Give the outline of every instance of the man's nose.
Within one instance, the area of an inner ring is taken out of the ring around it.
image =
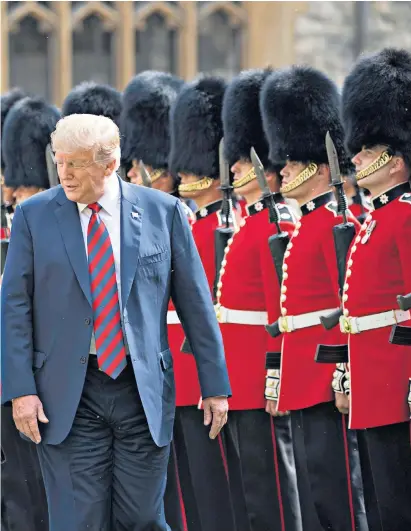
[[[358,167],[359,166],[361,165],[361,158],[359,153],[358,153],[351,159],[353,164]]]
[[[286,177],[288,173],[287,169],[287,165],[285,166],[280,170],[280,174],[282,177]]]

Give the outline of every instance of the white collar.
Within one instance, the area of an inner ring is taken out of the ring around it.
[[[117,175],[116,173],[113,173],[107,180],[105,187],[105,191],[102,197],[98,201],[102,208],[110,215],[114,215],[120,199],[120,186]],[[81,214],[88,206],[87,204],[77,203],[78,209]]]

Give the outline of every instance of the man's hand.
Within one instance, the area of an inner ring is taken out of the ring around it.
[[[37,444],[41,443],[41,438],[38,425],[38,421],[44,423],[48,423],[49,421],[45,415],[41,401],[37,395],[29,395],[16,398],[12,401],[13,417],[16,426],[19,431],[28,437]]]
[[[344,414],[348,414],[349,413],[350,405],[350,401],[349,396],[344,393],[335,393],[335,402],[336,406],[340,413]]]
[[[203,400],[204,416],[204,425],[209,426],[211,422],[211,427],[209,435],[210,439],[215,439],[221,430],[227,422],[228,412],[229,407],[227,398],[223,397],[210,397]]]
[[[281,416],[289,415],[289,411],[283,412],[279,411],[277,408],[277,401],[275,400],[266,400],[266,406],[265,411],[269,414],[274,417]]]

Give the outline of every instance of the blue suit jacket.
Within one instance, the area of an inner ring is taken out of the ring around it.
[[[93,321],[87,257],[76,203],[69,201],[60,185],[29,199],[16,209],[2,286],[2,403],[23,395],[38,394],[50,423],[41,426],[43,443],[58,444],[66,438],[71,428],[84,385]],[[172,357],[168,345],[166,318],[168,302],[171,295],[196,359],[203,398],[230,394],[230,390],[221,337],[204,271],[184,212],[179,200],[164,193],[121,181],[121,283],[122,319],[127,351],[131,358],[137,384],[153,439],[158,446],[167,445],[172,436],[175,405],[175,392]]]

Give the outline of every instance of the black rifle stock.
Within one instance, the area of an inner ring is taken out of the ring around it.
[[[392,328],[389,340],[390,343],[397,345],[407,346],[411,346],[411,327],[403,326],[396,324]],[[411,293],[404,296],[402,295],[397,296],[397,300],[399,308],[403,311],[407,311],[411,309]]]

